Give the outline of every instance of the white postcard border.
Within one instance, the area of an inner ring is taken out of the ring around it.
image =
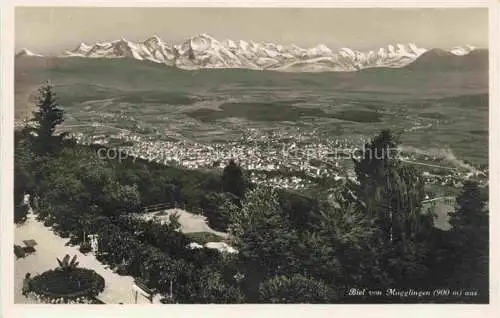
[[[54,0],[3,0],[0,11],[1,17],[1,76],[0,85],[1,101],[0,105],[1,113],[0,137],[1,151],[0,157],[1,175],[1,268],[2,272],[0,293],[2,300],[1,308],[6,317],[53,317],[58,314],[73,318],[94,316],[113,317],[167,316],[220,317],[226,316],[245,317],[344,317],[407,317],[434,316],[455,318],[462,317],[494,317],[500,313],[499,245],[500,175],[500,143],[499,126],[500,122],[499,65],[500,55],[500,1],[486,0],[451,0],[447,1],[413,0],[378,1],[374,0],[344,1],[202,1],[174,1],[158,0],[141,1],[123,0],[119,1],[79,0],[70,1]],[[490,52],[490,113],[489,136],[490,174],[490,278],[491,286],[490,305],[309,305],[139,305],[13,305],[13,298],[13,214],[13,204],[12,199],[13,177],[14,59],[14,6],[64,6],[68,7],[83,6],[118,7],[140,6],[145,7],[278,7],[403,7],[456,7],[488,7],[490,16],[489,48]]]

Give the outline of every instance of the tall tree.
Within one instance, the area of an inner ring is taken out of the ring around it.
[[[400,160],[398,154],[398,137],[388,130],[384,130],[364,147],[359,160],[354,159],[357,182],[351,182],[352,193],[358,200],[360,208],[364,210],[373,223],[381,242],[380,252],[384,257],[385,267],[396,282],[411,284],[406,277],[413,277],[416,284],[425,274],[426,269],[423,263],[426,253],[425,237],[429,234],[432,228],[432,220],[433,216],[422,211],[422,202],[424,198],[424,179],[413,167],[403,164]]]
[[[14,157],[14,201],[17,205],[23,198],[25,193],[33,193],[35,188],[35,160],[37,159],[36,155],[32,150],[32,145],[29,138],[25,135],[21,136],[19,132],[16,132],[15,136]]]
[[[39,88],[39,95],[37,103],[37,109],[34,113],[30,123],[33,128],[33,132],[36,133],[37,147],[37,151],[42,154],[52,153],[60,143],[65,134],[54,136],[57,126],[60,125],[64,120],[64,111],[56,100],[56,96],[52,85],[48,81]]]
[[[197,274],[195,280],[194,278],[192,284],[194,291],[190,296],[190,302],[197,303],[242,303],[245,299],[240,289],[225,282],[221,273],[209,267],[204,267]]]
[[[231,211],[235,209],[235,203],[238,199],[231,193],[224,193],[208,192],[204,197],[202,202],[204,215],[208,218],[209,225],[214,229],[220,231],[226,231],[229,223],[229,219]]]
[[[385,269],[378,265],[381,261],[381,255],[377,249],[380,245],[378,234],[371,221],[364,212],[351,202],[338,200],[335,205],[323,202],[317,217],[318,221],[314,232],[318,241],[310,245],[311,239],[306,238],[300,241],[310,244],[308,257],[313,259],[312,266],[309,271],[315,278],[319,278],[330,286],[334,286],[347,288],[351,286],[377,286],[390,280]]]
[[[279,275],[283,275],[296,272],[297,268],[296,252],[298,241],[297,233],[291,226],[289,221],[280,206],[276,192],[272,189],[262,187],[249,192],[243,201],[241,209],[234,210],[230,215],[230,224],[229,228],[233,239],[232,243],[239,252],[239,258],[243,266],[242,270],[246,276],[244,283],[248,283],[253,286],[247,288],[257,293],[258,283],[264,279]]]
[[[487,293],[488,287],[489,257],[489,212],[486,203],[487,198],[477,182],[471,181],[465,181],[463,187],[462,191],[456,200],[456,211],[450,215],[452,248],[450,258],[452,269],[449,271],[452,272],[450,284],[480,288]]]
[[[222,188],[223,192],[228,192],[233,194],[239,198],[242,199],[245,193],[246,187],[246,183],[242,169],[235,161],[231,159],[226,167],[224,168],[222,176]]]

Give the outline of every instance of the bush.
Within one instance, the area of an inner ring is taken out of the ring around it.
[[[127,265],[125,264],[121,264],[117,266],[116,273],[123,276],[128,274],[128,272]]]
[[[168,296],[163,298],[161,298],[160,301],[162,304],[175,304],[175,303],[174,299]]]
[[[85,254],[90,252],[92,248],[91,249],[91,244],[89,242],[85,242],[81,244],[79,250],[81,253]]]
[[[17,258],[24,258],[26,254],[25,250],[20,246],[18,245],[14,245],[14,253]]]
[[[70,270],[62,270],[60,269],[50,270],[32,278],[32,290],[37,294],[48,297],[55,298],[62,297],[68,299],[76,298],[84,296],[92,297],[95,296],[104,290],[105,285],[104,278],[91,269],[75,268]]]
[[[27,220],[27,215],[29,211],[29,206],[25,204],[18,204],[20,205],[16,205],[14,209],[14,222],[17,224],[22,223]]]
[[[193,241],[202,245],[203,245],[210,242],[221,242],[225,239],[215,234],[208,232],[193,232],[191,233],[187,233],[184,235]]]
[[[260,298],[263,303],[329,303],[337,299],[331,289],[322,282],[298,274],[291,277],[281,276],[277,276],[260,284],[259,288]]]
[[[79,244],[81,241],[81,239],[77,236],[73,234],[71,236],[70,234],[70,239],[67,244],[67,245],[71,245],[73,246]]]

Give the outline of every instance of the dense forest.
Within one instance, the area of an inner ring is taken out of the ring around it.
[[[487,303],[489,299],[489,241],[488,192],[473,181],[465,182],[450,218],[451,230],[443,231],[434,227],[434,214],[421,206],[424,196],[424,179],[418,170],[402,163],[389,152],[398,145],[398,138],[385,129],[364,147],[366,152],[354,161],[356,180],[337,184],[332,191],[311,196],[249,184],[245,171],[233,161],[222,171],[195,171],[138,160],[102,160],[97,154],[100,146],[82,146],[64,134],[55,135],[56,127],[64,121],[64,114],[50,85],[41,87],[37,110],[30,124],[15,134],[15,222],[22,223],[28,210],[22,201],[24,193],[31,193],[37,218],[75,244],[82,244],[84,233],[99,234],[100,261],[142,280],[153,290],[168,296],[173,281],[173,303],[339,303],[450,302]],[[189,250],[185,247],[194,239],[177,231],[178,223],[164,225],[122,217],[131,212],[140,212],[141,208],[156,203],[169,203],[207,216],[211,228],[230,232],[229,241],[240,253],[231,255],[208,249]],[[389,289],[423,291],[441,289],[477,291],[478,295],[460,296],[448,295],[406,296],[399,293],[385,294]],[[351,295],[352,288],[384,291],[382,295]]]

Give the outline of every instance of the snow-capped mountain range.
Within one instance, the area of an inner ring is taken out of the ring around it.
[[[273,43],[261,43],[227,40],[219,41],[207,34],[202,34],[190,38],[180,44],[169,45],[157,36],[150,37],[143,42],[132,42],[125,39],[89,45],[81,43],[74,49],[66,51],[57,57],[110,58],[127,58],[154,62],[185,69],[222,68],[235,68],[300,72],[343,71],[355,71],[368,68],[380,67],[401,68],[411,63],[430,49],[417,47],[414,43],[390,45],[386,47],[364,52],[345,48],[333,50],[322,44],[311,48],[302,48],[295,45],[281,45]],[[471,46],[464,46],[446,50],[449,54],[457,56],[467,55],[476,49]],[[41,56],[26,49],[15,56]]]

